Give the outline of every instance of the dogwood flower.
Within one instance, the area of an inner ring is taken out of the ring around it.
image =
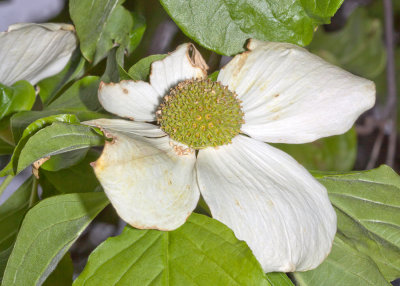
[[[9,27],[7,32],[0,32],[0,83],[6,85],[11,85],[17,81],[22,80],[27,80],[33,85],[42,79],[58,73],[65,67],[77,45],[77,40],[73,26],[68,24],[48,23],[41,24],[24,23],[12,25]]]
[[[217,83],[206,79],[206,64],[192,44],[181,45],[164,59],[153,63],[151,67],[150,82],[128,81],[100,85],[98,96],[101,103],[107,111],[132,120],[112,119],[99,119],[85,123],[101,128],[112,141],[107,142],[101,156],[93,165],[95,173],[119,216],[135,228],[172,230],[182,225],[196,206],[201,194],[211,210],[212,216],[232,229],[238,239],[245,240],[265,271],[300,271],[312,269],[319,265],[329,253],[336,230],[336,215],[324,187],[290,156],[263,142],[300,143],[310,142],[321,137],[343,133],[349,129],[360,114],[373,106],[375,99],[375,88],[372,82],[349,73],[326,62],[302,48],[289,44],[250,40],[247,51],[234,57],[219,73]]]

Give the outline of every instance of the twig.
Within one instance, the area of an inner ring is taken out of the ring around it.
[[[397,106],[395,65],[394,58],[394,36],[393,21],[392,0],[384,0],[383,3],[384,7],[385,29],[385,39],[387,54],[387,88],[388,92],[386,104],[384,113],[389,120],[387,121],[391,123],[391,131],[389,135],[388,146],[388,150],[386,159],[386,163],[393,168],[396,148],[396,143],[397,135],[396,131],[397,111],[396,113]]]
[[[373,146],[373,148],[371,153],[370,158],[366,167],[367,170],[374,168],[379,156],[379,155],[383,141],[384,135],[384,130],[383,128],[379,128],[378,131],[379,132]]]

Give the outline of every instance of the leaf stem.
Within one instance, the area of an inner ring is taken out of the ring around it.
[[[366,167],[367,170],[374,168],[378,159],[381,149],[385,133],[384,132],[384,128],[379,128],[378,130],[378,134],[374,143],[373,148],[371,153],[370,158]]]
[[[29,201],[29,208],[31,208],[38,200],[38,180],[37,178],[33,176],[33,181],[31,193]]]
[[[0,187],[0,197],[1,197],[4,191],[11,182],[14,177],[13,175],[8,175],[1,184]]]
[[[393,167],[396,148],[396,142],[397,136],[396,132],[397,110],[397,102],[396,79],[395,71],[394,52],[394,38],[393,19],[392,0],[384,0],[383,3],[384,7],[385,29],[385,39],[387,54],[387,84],[388,92],[386,104],[385,109],[385,113],[390,119],[391,127],[391,131],[389,136],[388,149],[386,160],[386,162],[389,166]]]

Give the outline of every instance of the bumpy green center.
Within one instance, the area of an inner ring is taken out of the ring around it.
[[[208,147],[215,147],[230,143],[233,137],[239,134],[241,125],[244,123],[240,102],[235,93],[229,91],[227,87],[222,85],[218,82],[214,82],[210,80],[188,80],[178,84],[175,88],[171,89],[169,94],[164,97],[164,101],[160,106],[157,112],[157,119],[161,129],[169,135],[174,140],[185,144],[194,149],[200,149]]]

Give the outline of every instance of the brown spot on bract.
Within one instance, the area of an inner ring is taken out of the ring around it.
[[[127,89],[125,88],[122,89],[123,93],[128,94],[129,93]]]
[[[243,209],[238,200],[236,198],[235,200],[235,204],[241,209]]]
[[[101,130],[106,137],[112,139],[111,143],[112,145],[115,141],[116,140],[116,136],[113,135],[101,126],[102,125],[95,124],[95,126]],[[110,142],[106,141],[106,144]]]
[[[96,173],[99,172],[101,172],[104,168],[104,163],[102,159],[102,157],[101,157],[96,161],[89,164],[93,167],[93,168]]]
[[[270,112],[275,112],[273,113],[281,111],[281,107],[280,106],[276,106],[270,110],[272,111]]]
[[[276,98],[280,96],[280,94],[275,94],[274,97]]]
[[[240,66],[238,67],[242,68],[246,61],[248,57],[249,52],[248,54],[248,52],[243,52],[240,56],[240,57],[238,61],[237,66]]]
[[[262,87],[261,85],[260,91],[262,91],[262,92],[266,90],[268,88],[269,84],[267,83],[265,83]]]
[[[248,57],[249,52],[247,51],[245,52],[244,52],[237,57],[239,57],[238,60],[237,65],[236,63],[235,68],[232,76],[234,77],[232,78],[237,78],[237,77],[245,64]]]
[[[34,176],[38,179],[39,179],[39,170],[40,166],[48,160],[50,159],[50,156],[46,157],[40,159],[36,161],[32,164],[32,172]]]
[[[186,54],[191,64],[195,67],[199,68],[203,70],[205,74],[209,67],[208,66],[204,60],[200,53],[195,47],[192,43],[188,44],[188,48],[186,52]]]
[[[74,26],[69,24],[63,24],[60,28],[60,30],[69,31],[70,31],[74,32],[75,30]]]

